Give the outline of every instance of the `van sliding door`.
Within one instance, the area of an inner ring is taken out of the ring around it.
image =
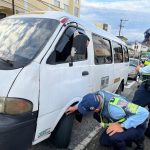
[[[110,42],[108,39],[98,36],[100,35],[93,34],[92,36],[93,40],[94,56],[94,65],[92,66],[93,78],[94,90],[96,91],[100,89],[104,89],[107,90],[112,91],[112,87],[113,71],[112,56],[112,52]]]
[[[123,50],[122,45],[116,42],[112,41],[113,52],[114,58],[114,77],[113,81],[114,89],[117,90],[122,81],[126,82],[124,80],[126,79],[126,75],[128,72],[127,67],[126,69],[126,65],[123,60],[123,55],[124,57],[123,52]]]

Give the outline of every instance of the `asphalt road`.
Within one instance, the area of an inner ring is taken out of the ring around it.
[[[93,131],[98,124],[98,122],[97,121],[93,119],[92,114],[88,114],[90,115],[85,116],[83,119],[82,123],[80,123],[75,120],[74,123],[72,135],[70,145],[69,144],[68,149],[73,149],[82,141]],[[129,81],[128,84],[125,89],[123,93],[121,94],[126,97],[130,100],[132,99],[135,89],[136,91],[136,86],[135,81]],[[45,140],[47,141],[44,141],[34,146],[31,146],[33,147],[29,150],[58,150],[48,141],[50,140]],[[93,150],[92,149],[89,149],[89,150]],[[93,149],[94,150],[96,150],[97,149]],[[132,87],[132,91],[131,89]]]

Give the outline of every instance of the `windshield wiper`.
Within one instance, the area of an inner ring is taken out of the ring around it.
[[[0,60],[1,60],[6,63],[10,65],[12,68],[13,66],[13,61],[11,60],[6,59],[8,60],[6,60],[2,58],[0,58]]]

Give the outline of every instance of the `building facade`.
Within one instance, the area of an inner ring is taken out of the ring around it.
[[[130,45],[128,45],[129,52],[130,56],[136,58],[140,58],[141,53],[146,52],[148,51],[148,47],[140,43],[136,42]]]
[[[47,11],[51,10],[58,11],[64,11],[72,15],[79,17],[80,15],[80,1],[82,0],[14,0],[14,10],[15,14],[20,13],[28,13],[34,11]],[[13,0],[0,0],[0,18],[2,18],[6,16],[12,15],[13,13]]]
[[[99,22],[95,22],[96,27],[102,29],[106,31],[111,31],[111,26],[105,23]]]

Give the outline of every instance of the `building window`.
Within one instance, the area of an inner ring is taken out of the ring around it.
[[[60,7],[60,1],[58,0],[54,0],[54,5],[58,7]]]
[[[123,50],[121,45],[115,42],[112,42],[112,44],[114,52],[114,63],[119,63],[123,62]]]
[[[108,31],[108,24],[103,24],[103,29],[106,31]]]
[[[6,14],[2,13],[0,13],[0,19],[7,17],[6,16]]]
[[[79,0],[75,0],[75,4],[79,5]]]
[[[65,4],[64,5],[64,10],[67,12],[69,12],[69,6]]]
[[[79,15],[79,8],[75,7],[74,10],[74,15],[78,17]]]
[[[94,34],[92,35],[94,48],[95,58],[95,63],[96,65],[101,64],[108,64],[112,63],[112,53],[111,48],[110,41]]]

